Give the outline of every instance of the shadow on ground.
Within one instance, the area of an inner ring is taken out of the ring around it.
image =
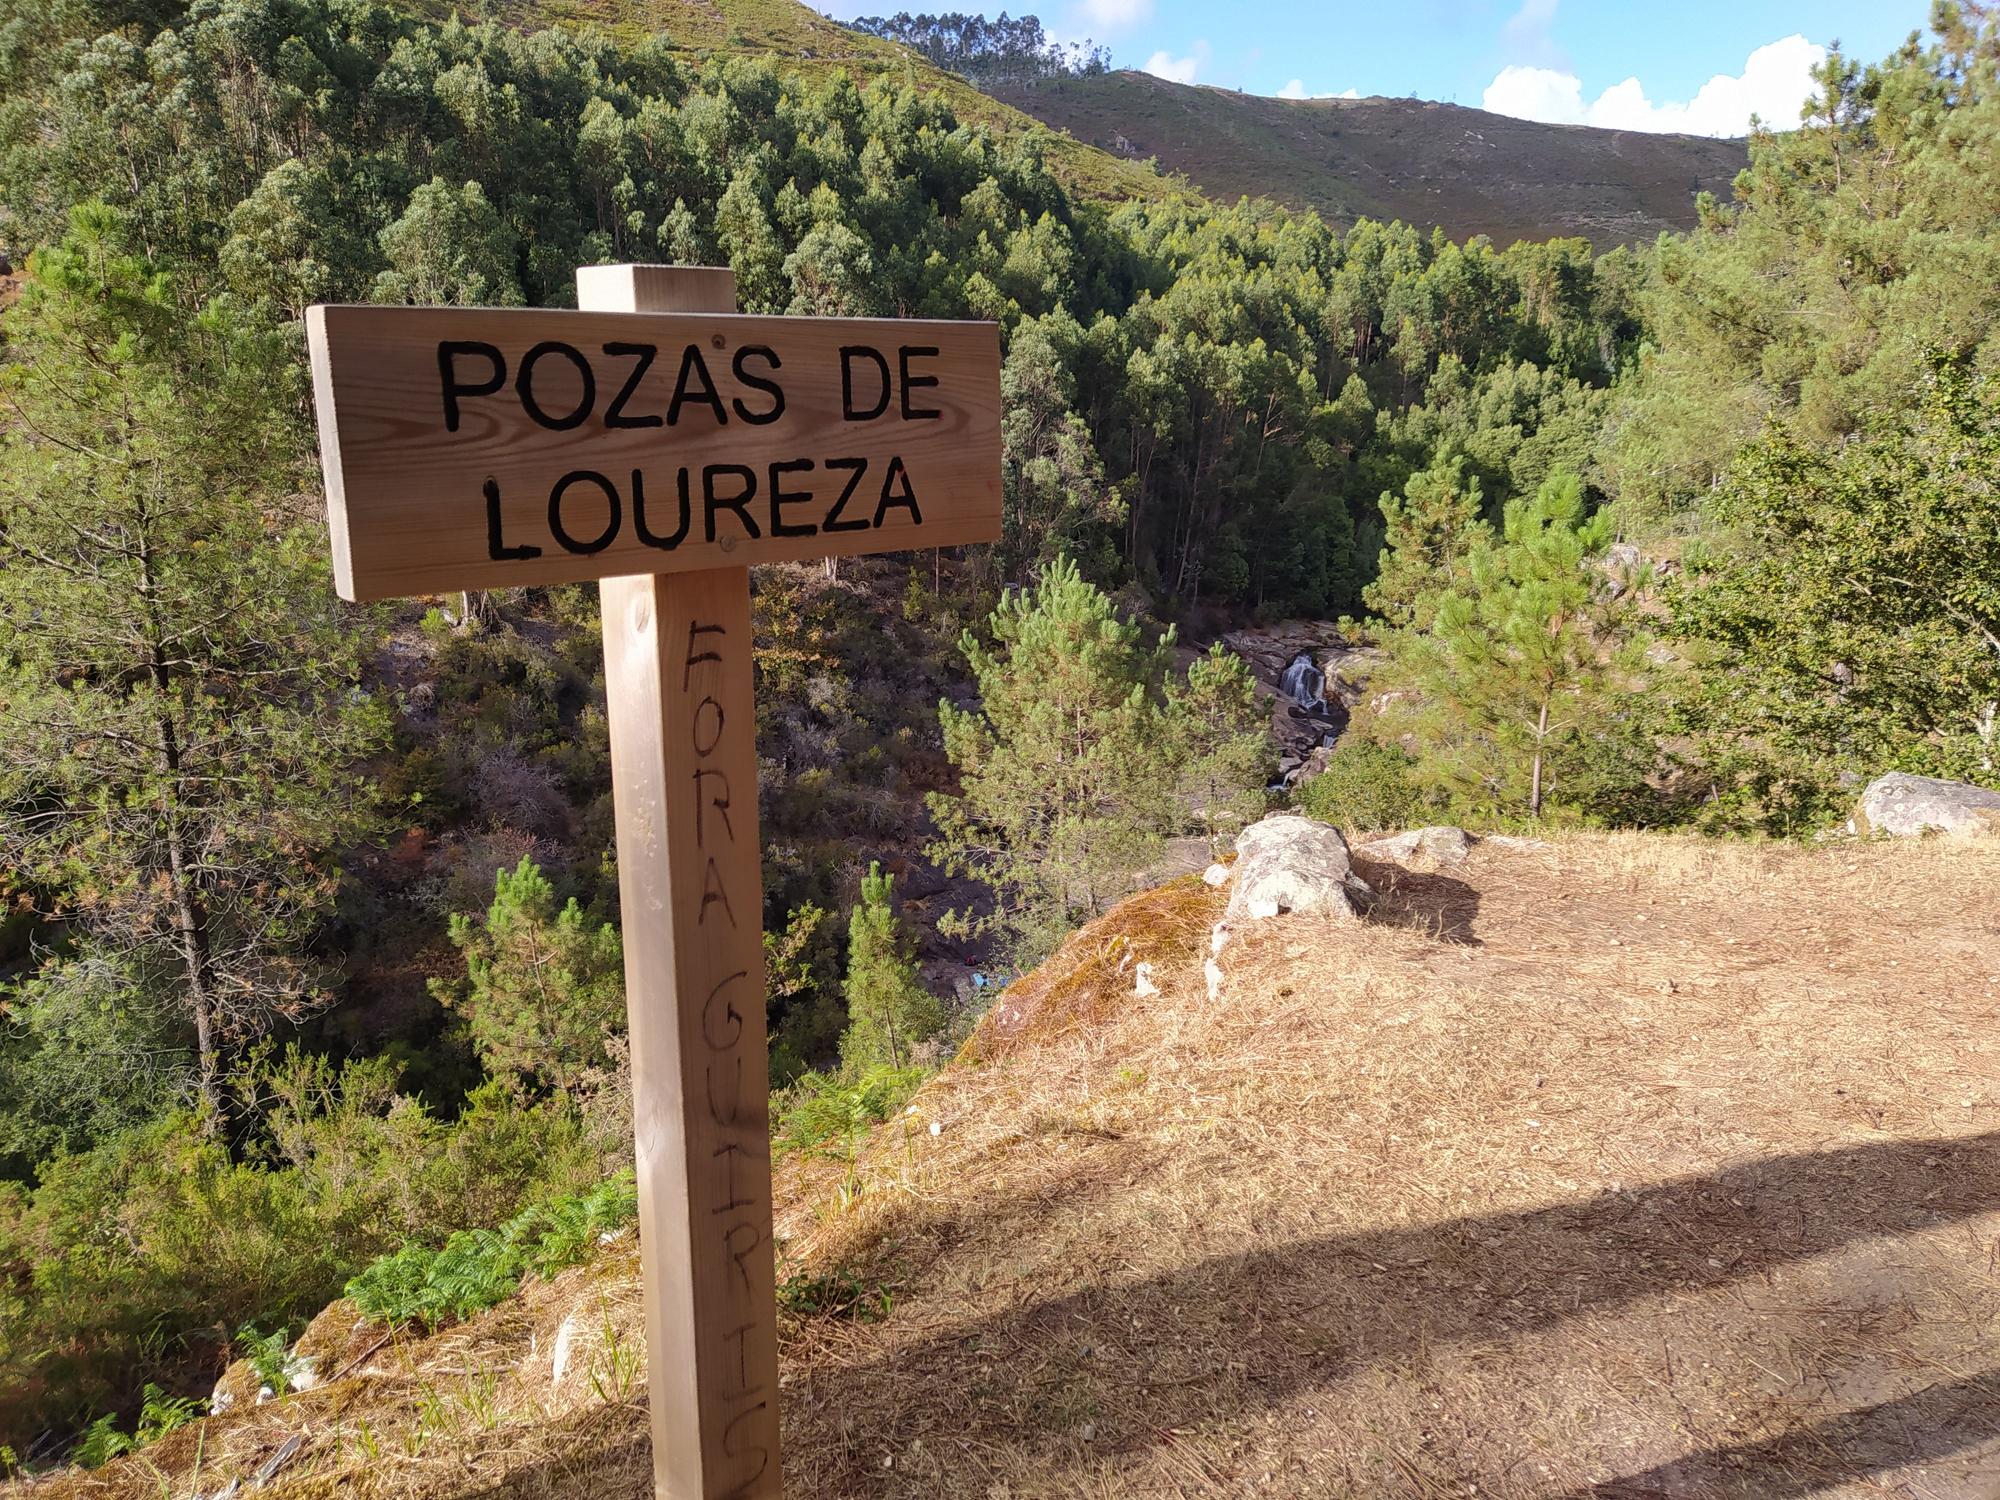
[[[1010,1388],[1058,1388],[1068,1378],[1115,1383],[1128,1404],[1099,1418],[1093,1463],[1140,1455],[1172,1427],[1249,1419],[1379,1362],[1412,1360],[1445,1345],[1517,1336],[1650,1297],[1726,1287],[1859,1241],[1913,1233],[2000,1209],[2000,1135],[1875,1143],[1777,1157],[1549,1208],[1320,1238],[1199,1260],[1162,1274],[1101,1284],[898,1339],[895,1326],[839,1342],[843,1353],[816,1359],[787,1402],[788,1471],[811,1455],[809,1494],[925,1493],[922,1487],[888,1489],[879,1454],[965,1434],[987,1448],[1004,1447],[1052,1479],[1078,1474],[1079,1452],[1053,1425],[1021,1421]],[[2000,1436],[2000,1372],[1986,1371],[1751,1443],[1714,1448],[1548,1500],[1650,1500],[1654,1497],[1789,1497],[1961,1452]],[[643,1435],[629,1435],[582,1470],[573,1459],[530,1466],[470,1498],[626,1493],[590,1482],[602,1462],[643,1471]],[[1226,1350],[1231,1362],[1203,1380],[1151,1380],[1134,1327],[1138,1318]],[[843,1440],[845,1412],[868,1413],[868,1444]]]
[[[1768,1500],[1800,1500],[1835,1484],[1867,1478],[1901,1466],[1933,1463],[2000,1437],[2000,1370],[1989,1370],[1964,1379],[1932,1385],[1900,1398],[1859,1409],[1761,1441],[1716,1447],[1641,1472],[1566,1492],[1550,1500],[1667,1500],[1746,1493]],[[2000,1493],[2000,1466],[1987,1479],[1986,1494]]]
[[[1364,856],[1354,859],[1354,869],[1376,893],[1376,899],[1365,914],[1366,920],[1377,924],[1413,930],[1447,944],[1468,947],[1483,946],[1473,928],[1482,902],[1477,890],[1465,882],[1442,874],[1416,872],[1387,861],[1370,860]]]

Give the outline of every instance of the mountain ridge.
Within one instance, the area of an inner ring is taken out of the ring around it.
[[[1746,159],[1743,140],[1655,134],[1525,121],[1449,103],[1391,98],[1288,100],[1173,82],[1130,71],[995,87],[993,96],[1085,143],[1129,159],[1151,158],[1215,198],[1266,197],[1296,209],[1314,209],[1343,226],[1360,217],[1440,226],[1455,240],[1484,234],[1498,243],[1581,234],[1601,250],[1693,226],[1698,191],[1725,196]]]

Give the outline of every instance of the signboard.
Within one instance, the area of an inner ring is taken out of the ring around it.
[[[999,345],[996,324],[888,320],[318,305],[306,316],[338,590],[352,601],[962,544],[997,537],[1000,516]]]
[[[350,600],[600,579],[629,1024],[655,1487],[659,1500],[771,1497],[780,1494],[778,1386],[749,564],[997,540],[1001,524],[999,347],[994,324],[736,317],[732,274],[719,268],[603,266],[578,271],[580,311],[314,306],[307,320],[337,588]]]

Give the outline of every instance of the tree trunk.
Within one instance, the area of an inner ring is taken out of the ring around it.
[[[902,1046],[897,1033],[893,1006],[884,1005],[884,1021],[890,1049],[892,1066],[900,1070],[904,1066]]]
[[[1543,749],[1548,727],[1548,703],[1546,699],[1540,704],[1531,777],[1531,817],[1538,820],[1541,812],[1543,793]]]
[[[182,817],[183,766],[180,738],[169,706],[173,671],[163,650],[150,543],[143,532],[138,553],[148,632],[148,670],[159,698],[156,721],[164,780],[169,884],[177,937],[188,984],[188,1001],[195,1028],[198,1059],[198,1089],[207,1108],[207,1128],[213,1135],[221,1132],[224,1116],[211,977],[213,967],[208,913],[188,864]]]
[[[170,812],[167,829],[170,886],[195,1029],[198,1057],[198,1086],[209,1115],[210,1132],[220,1132],[223,1119],[223,1103],[219,1085],[220,1059],[214,1031],[213,999],[210,988],[211,955],[207,912],[187,868],[183,836],[177,809]],[[172,736],[172,724],[163,717],[160,725],[170,767],[178,771],[178,748]]]

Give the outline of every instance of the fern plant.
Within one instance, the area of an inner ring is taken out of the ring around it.
[[[636,1185],[629,1172],[602,1182],[584,1194],[560,1196],[528,1207],[500,1228],[458,1230],[438,1249],[411,1244],[371,1264],[347,1284],[346,1293],[367,1318],[394,1323],[418,1322],[433,1328],[445,1322],[467,1318],[511,1295],[528,1272],[545,1278],[586,1259],[599,1239],[637,1217]]]
[[[73,1463],[85,1469],[97,1468],[114,1458],[131,1452],[135,1446],[133,1437],[118,1428],[115,1415],[107,1413],[97,1418],[85,1429],[72,1454]]]
[[[292,1393],[292,1375],[299,1368],[292,1358],[292,1330],[283,1327],[269,1334],[260,1334],[253,1322],[246,1322],[236,1333],[236,1339],[258,1380],[273,1396],[287,1396]]]
[[[237,1338],[243,1354],[258,1376],[261,1384],[276,1397],[290,1393],[293,1367],[290,1351],[290,1328],[282,1327],[269,1334],[260,1334],[254,1324],[245,1324],[238,1332]]]
[[[206,1414],[207,1402],[200,1398],[171,1396],[155,1384],[147,1382],[142,1390],[142,1405],[135,1436],[138,1445],[149,1444]]]

